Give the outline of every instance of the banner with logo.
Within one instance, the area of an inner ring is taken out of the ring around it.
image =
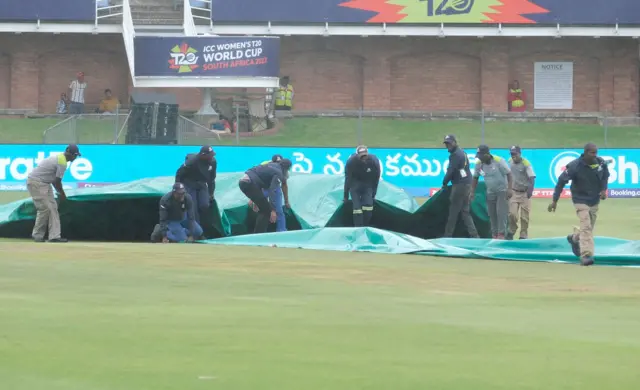
[[[75,21],[95,21],[96,11],[96,1],[88,0],[6,0],[0,0],[0,20],[9,21],[13,20],[18,21],[54,20]]]
[[[98,186],[160,176],[174,176],[177,169],[184,161],[186,154],[199,152],[196,146],[117,145],[81,145],[82,156],[70,165],[63,182],[70,187]],[[346,161],[353,152],[354,148],[250,147],[221,146],[215,148],[219,172],[242,172],[277,153],[293,160],[292,172],[343,175]],[[370,152],[376,154],[382,163],[382,179],[402,188],[415,196],[427,196],[441,188],[443,178],[448,166],[448,152],[444,149],[399,149],[371,148]],[[64,151],[66,145],[0,145],[0,190],[24,190],[28,173],[45,157]],[[608,160],[610,173],[609,188],[612,197],[640,197],[640,149],[601,149],[598,154]],[[580,150],[552,149],[524,149],[522,155],[532,163],[536,176],[536,197],[551,197],[557,178],[569,162],[580,156]],[[509,159],[508,149],[494,149],[491,153]],[[472,169],[475,165],[475,149],[467,149]],[[563,196],[570,195],[568,186]]]
[[[234,22],[238,23],[255,22],[318,23],[418,23],[493,24],[563,24],[567,25],[592,24],[638,24],[640,20],[640,0],[610,0],[606,1],[560,0],[212,0],[212,17],[215,22]]]
[[[143,37],[134,37],[135,55],[135,75],[143,77],[187,77],[191,76],[204,77],[279,77],[280,61],[280,41],[278,37],[215,37],[211,36],[195,37]]]

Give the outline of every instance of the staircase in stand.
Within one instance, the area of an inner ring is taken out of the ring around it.
[[[183,25],[183,0],[129,0],[133,22],[134,25]]]

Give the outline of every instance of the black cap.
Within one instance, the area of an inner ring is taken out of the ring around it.
[[[283,168],[286,170],[290,169],[292,165],[292,164],[291,160],[285,158],[283,159],[282,159],[278,162],[281,166]]]
[[[481,157],[479,156],[485,155],[490,153],[490,150],[488,146],[483,144],[478,146],[477,151],[476,157]]]
[[[457,142],[455,135],[451,134],[450,135],[446,135],[443,141],[444,144],[452,143],[453,142]]]
[[[521,148],[519,146],[515,145],[514,145],[510,147],[510,153],[521,153]]]
[[[199,154],[204,155],[214,154],[213,148],[212,147],[208,145],[205,145],[201,147]]]
[[[356,148],[356,154],[359,156],[364,156],[368,155],[368,150],[367,146],[363,145],[361,145]]]
[[[180,193],[185,193],[186,191],[184,184],[177,182],[173,184],[172,190],[173,192]]]
[[[282,160],[284,158],[280,155],[278,154],[274,154],[276,155],[273,155],[271,161],[274,162],[278,162]]]
[[[77,156],[81,156],[78,146],[74,144],[69,144],[71,145],[68,145],[65,151],[67,153]]]

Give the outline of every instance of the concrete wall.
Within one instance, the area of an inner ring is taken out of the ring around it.
[[[317,37],[282,37],[281,73],[291,77],[296,91],[295,108],[301,110],[342,109],[356,109],[363,105],[366,110],[473,110],[506,111],[506,90],[510,80],[517,79],[528,95],[529,110],[533,110],[533,64],[537,61],[574,61],[574,112],[608,111],[621,116],[638,114],[639,100],[638,43],[631,39],[543,38],[499,39],[348,37],[331,38]],[[105,88],[110,88],[123,101],[127,101],[131,86],[122,39],[119,35],[88,35],[0,34],[0,108],[37,109],[41,112],[53,112],[59,94],[66,91],[69,83],[78,71],[84,71],[89,87],[86,97],[88,103],[98,103]],[[166,89],[176,94],[182,109],[198,109],[200,102],[200,92],[193,89]]]

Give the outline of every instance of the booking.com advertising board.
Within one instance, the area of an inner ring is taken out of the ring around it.
[[[638,24],[640,20],[640,1],[636,0],[477,0],[212,0],[212,17],[215,22],[242,22],[331,23],[389,23],[445,23],[468,24],[484,23],[499,24],[561,24],[566,25],[597,24]]]
[[[82,157],[77,158],[68,168],[63,181],[67,188],[78,188],[100,186],[162,176],[173,176],[188,153],[196,153],[200,148],[196,146],[87,145],[80,145]],[[241,172],[268,159],[276,152],[293,161],[292,171],[298,173],[343,175],[345,162],[354,151],[352,148],[237,147],[232,146],[215,147],[219,173]],[[428,196],[441,188],[442,182],[448,163],[448,152],[444,149],[380,149],[370,148],[370,152],[376,154],[382,163],[382,179],[403,189],[415,196]],[[0,145],[0,190],[8,191],[25,190],[27,174],[41,160],[49,155],[64,151],[66,145]],[[640,149],[601,149],[598,154],[608,160],[611,174],[609,187],[611,197],[640,197]],[[532,162],[537,176],[535,197],[550,197],[559,176],[566,164],[580,155],[580,150],[554,149],[529,149],[522,154]],[[492,154],[509,158],[508,149],[493,149]],[[472,170],[475,163],[475,149],[468,149]]]

